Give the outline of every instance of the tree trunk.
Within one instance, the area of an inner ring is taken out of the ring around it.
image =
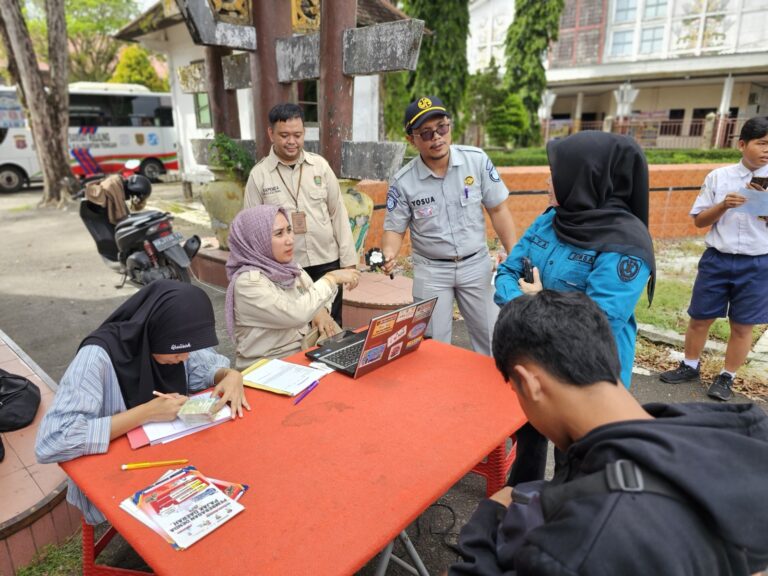
[[[9,59],[13,61],[20,80],[19,85],[27,111],[44,180],[42,204],[60,203],[64,198],[63,192],[74,189],[76,182],[69,167],[67,137],[68,121],[67,64],[67,50],[66,27],[63,0],[46,0],[51,81],[50,94],[46,93],[31,40],[18,0],[0,0],[0,14],[7,36]]]

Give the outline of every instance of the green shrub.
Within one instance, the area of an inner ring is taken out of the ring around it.
[[[649,164],[724,163],[735,163],[741,159],[741,153],[735,149],[715,149],[709,150],[687,149],[644,149]],[[509,151],[489,149],[486,150],[496,166],[547,166],[546,150],[542,148],[522,148]]]

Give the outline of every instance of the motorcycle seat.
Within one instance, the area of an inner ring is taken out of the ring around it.
[[[168,214],[164,212],[153,210],[132,214],[117,224],[116,228],[117,232],[124,228],[141,226],[149,224],[154,221],[163,219]]]
[[[84,200],[80,202],[79,213],[87,229],[95,241],[98,253],[108,260],[116,262],[118,259],[118,250],[115,241],[115,228],[109,221],[105,209]]]

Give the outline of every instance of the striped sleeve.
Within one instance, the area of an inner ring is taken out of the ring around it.
[[[109,447],[112,415],[126,410],[114,369],[105,350],[97,346],[86,346],[79,350],[60,382],[51,407],[42,420],[36,439],[36,455],[39,462],[46,463],[67,461],[88,454],[105,453]]]
[[[191,352],[189,358],[185,363],[189,392],[198,392],[214,385],[214,377],[217,371],[221,368],[228,368],[230,364],[229,360],[224,356],[218,353],[212,348],[205,349]]]

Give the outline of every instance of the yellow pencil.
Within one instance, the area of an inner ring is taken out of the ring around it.
[[[168,466],[184,464],[188,463],[190,461],[187,459],[179,459],[175,460],[160,461],[150,462],[145,462],[124,464],[120,466],[122,470],[131,470],[162,466]]]

